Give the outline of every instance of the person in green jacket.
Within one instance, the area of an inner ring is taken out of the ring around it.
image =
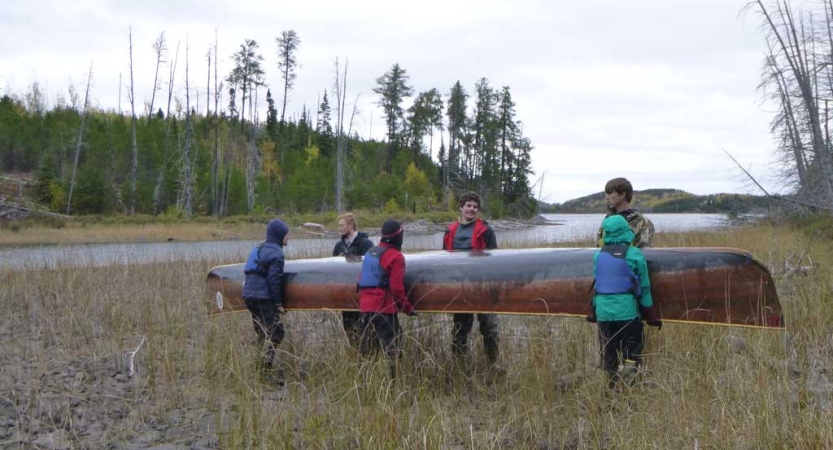
[[[625,218],[620,215],[612,215],[602,222],[604,245],[594,255],[595,292],[592,304],[592,311],[587,320],[593,321],[593,313],[598,324],[603,370],[609,374],[609,386],[614,389],[619,379],[619,353],[621,353],[624,368],[621,378],[629,385],[633,384],[641,362],[644,341],[642,319],[650,325],[661,329],[662,323],[656,312],[652,298],[647,263],[642,251],[633,245],[634,234]]]

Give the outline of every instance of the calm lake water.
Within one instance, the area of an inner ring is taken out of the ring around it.
[[[57,264],[93,267],[118,264],[132,264],[162,261],[187,261],[208,260],[218,264],[243,261],[256,241],[212,241],[208,242],[123,243],[115,244],[55,245],[0,250],[0,269],[41,268],[51,268]],[[516,230],[496,231],[499,246],[504,248],[535,245],[545,246],[551,243],[592,240],[604,216],[600,214],[544,214],[551,224]],[[653,222],[658,233],[720,228],[728,226],[725,215],[715,214],[651,214],[647,215]],[[315,239],[299,238],[292,235],[286,249],[287,259],[310,258],[331,256],[335,241],[331,239]],[[404,252],[411,252],[440,249],[442,244],[442,232],[424,235],[406,235],[403,247]],[[378,243],[378,236],[371,237]]]

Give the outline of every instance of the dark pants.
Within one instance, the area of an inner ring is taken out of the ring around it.
[[[343,328],[351,344],[355,344],[359,342],[363,330],[361,317],[361,313],[357,311],[342,311],[342,320]]]
[[[643,338],[643,325],[641,319],[638,317],[631,320],[623,321],[599,321],[598,326],[603,370],[609,374],[612,383],[616,382],[620,360],[620,353],[623,360],[631,360],[638,366],[641,362],[644,343]]]
[[[284,328],[280,317],[277,313],[277,308],[275,303],[270,300],[252,299],[245,299],[246,305],[251,313],[254,327],[258,340],[258,342],[261,348],[265,340],[269,343],[264,360],[266,368],[271,368],[277,360],[277,352],[276,348],[282,341],[285,335]]]
[[[483,339],[485,352],[489,362],[493,364],[497,362],[499,353],[498,318],[496,314],[478,313],[479,329]],[[472,329],[474,320],[474,314],[466,313],[455,313],[453,316],[453,350],[457,355],[465,355],[468,351],[468,336]]]
[[[360,353],[364,355],[368,354],[373,349],[374,334],[376,339],[381,346],[386,357],[388,358],[392,377],[396,376],[396,359],[398,358],[401,338],[401,327],[396,314],[362,313],[363,332],[360,347]]]

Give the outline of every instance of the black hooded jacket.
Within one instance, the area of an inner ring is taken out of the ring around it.
[[[364,256],[367,251],[374,246],[373,242],[369,238],[369,234],[362,232],[357,232],[356,236],[348,247],[343,239],[340,239],[335,245],[332,256]]]

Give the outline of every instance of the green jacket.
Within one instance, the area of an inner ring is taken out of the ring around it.
[[[595,294],[593,303],[598,321],[624,321],[633,319],[640,316],[635,296],[629,292],[622,294]],[[650,287],[650,282],[646,260],[641,250],[631,245],[628,249],[625,258],[629,266],[639,278],[642,290],[642,295],[638,303],[645,307],[649,307],[653,305]],[[601,222],[604,233],[604,244],[633,243],[634,234],[624,217],[618,215],[612,215]],[[594,276],[596,263],[600,252],[599,249],[594,255]]]

